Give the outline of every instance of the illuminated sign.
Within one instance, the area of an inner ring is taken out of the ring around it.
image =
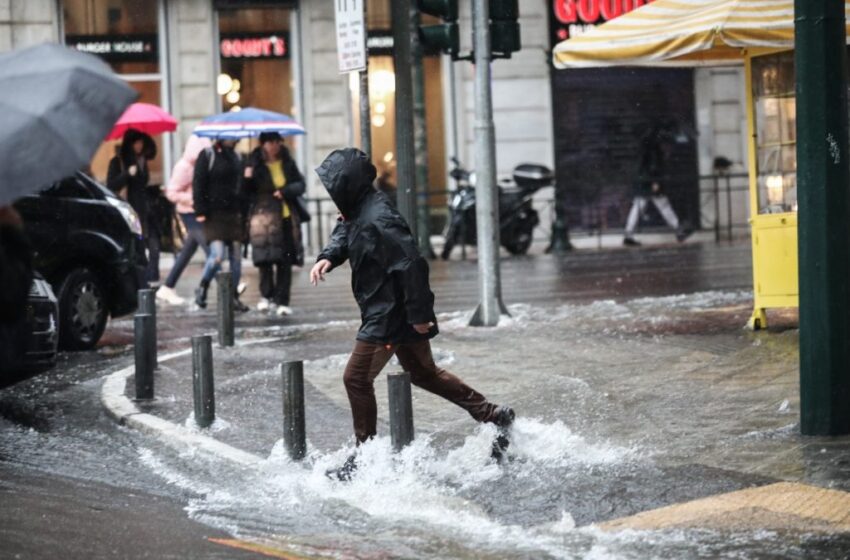
[[[651,2],[651,0],[553,0],[553,41],[555,42],[567,39],[581,34],[591,27],[616,18],[624,14]]]
[[[268,59],[272,58],[283,59],[289,58],[289,39],[287,31],[271,34],[252,34],[222,35],[220,42],[220,53],[222,58],[233,59]]]
[[[143,35],[66,35],[66,45],[73,49],[98,56],[109,62],[154,62],[158,61],[157,34],[145,34]]]

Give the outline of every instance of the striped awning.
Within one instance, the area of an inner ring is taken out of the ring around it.
[[[760,48],[793,48],[794,36],[794,0],[656,0],[590,30],[585,34],[568,39],[556,45],[553,51],[555,68],[614,66],[687,66],[736,64],[742,62],[745,49]],[[850,15],[850,0],[845,3],[845,13]]]

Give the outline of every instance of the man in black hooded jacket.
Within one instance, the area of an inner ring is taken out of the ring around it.
[[[430,341],[439,332],[433,307],[434,296],[429,287],[429,266],[419,251],[407,224],[385,195],[373,188],[376,172],[367,155],[354,147],[333,151],[316,170],[319,177],[342,215],[327,244],[311,271],[311,281],[315,286],[329,272],[348,260],[352,271],[352,289],[361,311],[362,322],[355,346],[344,372],[344,382],[351,405],[356,439],[359,444],[376,435],[377,411],[373,381],[392,356],[396,355],[405,371],[410,373],[412,383],[461,406],[478,422],[491,422],[507,430],[515,415],[511,408],[497,406],[452,374],[437,366],[432,357]],[[355,466],[353,456],[340,471],[340,478],[347,478]]]

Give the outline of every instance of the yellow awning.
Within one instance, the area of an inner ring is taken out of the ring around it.
[[[783,49],[793,48],[794,28],[794,0],[656,0],[590,30],[586,34],[568,39],[556,45],[553,51],[555,68],[640,65],[647,66],[687,66],[736,64],[743,59],[743,50],[752,48]],[[845,13],[850,17],[850,0],[845,3]]]

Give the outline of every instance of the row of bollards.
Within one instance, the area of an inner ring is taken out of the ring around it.
[[[157,329],[155,289],[140,289],[138,293],[138,308],[134,320],[134,347],[136,400],[152,400],[154,396],[154,371],[158,367],[157,346]],[[218,287],[217,318],[219,344],[224,347],[235,345],[235,332],[232,285],[232,276],[230,272],[219,272],[216,277]],[[194,339],[193,341],[193,360],[194,358]]]
[[[138,291],[138,311],[134,318],[134,347],[136,400],[152,400],[154,396],[154,371],[157,367],[157,346],[155,290],[144,289]],[[283,394],[283,417],[284,445],[289,456],[296,461],[306,456],[306,431],[303,366],[300,360],[280,364]],[[192,367],[194,414],[196,424],[202,428],[210,427],[215,419],[215,408],[212,339],[210,335],[192,336]],[[397,452],[414,440],[410,373],[406,372],[388,374],[388,389],[390,417],[390,430],[393,449]],[[219,272],[216,277],[218,288],[218,307],[217,316],[219,345],[223,347],[235,345],[232,277],[229,272]]]

